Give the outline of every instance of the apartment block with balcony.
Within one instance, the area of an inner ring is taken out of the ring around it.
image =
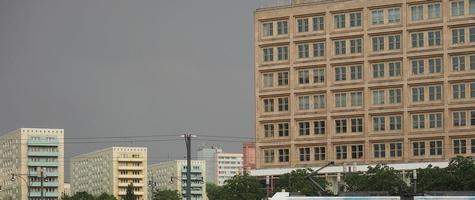
[[[337,165],[356,164],[360,165],[382,163],[415,163],[445,161],[457,155],[475,156],[475,19],[475,1],[471,0],[333,0],[295,0],[288,5],[258,9],[255,13],[255,54],[256,156],[258,169],[309,167],[322,165],[334,160]]]
[[[230,179],[236,175],[243,173],[243,153],[225,153],[222,149],[215,147],[208,147],[210,148],[203,147],[198,150],[197,155],[199,160],[205,160],[206,162],[207,181],[215,184],[219,186],[224,185],[226,181]]]
[[[48,129],[26,128],[22,128],[0,136],[0,153],[2,156],[2,162],[0,165],[0,184],[3,188],[0,192],[0,199],[25,200],[59,200],[63,191],[64,175],[64,129]],[[41,182],[43,182],[43,190],[41,190]],[[41,170],[44,174],[41,178]]]
[[[106,193],[113,195],[120,200],[124,199],[128,185],[132,184],[134,189],[134,194],[138,200],[146,200],[148,196],[147,175],[147,148],[143,147],[112,147],[89,153],[79,155],[72,158],[70,163],[71,171],[71,188],[72,194],[84,191],[96,196]]]
[[[155,164],[150,165],[148,169],[148,175],[151,181],[153,181],[152,185],[159,189],[163,189],[176,190],[179,194],[183,195],[183,200],[185,200],[186,195],[187,167],[187,160],[174,160],[176,161],[171,161]],[[191,160],[191,180],[192,184],[191,193],[191,200],[207,200],[206,189],[206,185],[207,181],[206,176],[206,161],[202,160]]]

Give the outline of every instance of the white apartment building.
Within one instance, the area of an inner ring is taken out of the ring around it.
[[[186,190],[186,183],[187,179],[186,175],[187,171],[187,160],[176,160],[167,162],[150,165],[148,169],[148,176],[150,180],[152,185],[156,185],[157,188],[162,189],[176,190],[183,195],[183,199],[185,200]],[[206,162],[202,160],[192,160],[191,165],[191,179],[192,183],[191,200],[207,200],[206,189]]]
[[[225,181],[233,177],[234,176],[243,172],[243,153],[224,153],[222,149],[214,147],[209,148],[200,148],[198,151],[198,159],[206,161],[207,170],[207,181],[216,184],[220,186],[224,185]]]
[[[124,198],[126,194],[127,185],[132,184],[134,188],[134,193],[138,200],[143,200],[147,199],[147,148],[143,147],[111,147],[101,150],[76,156],[71,159],[71,186],[72,194],[84,191],[96,196],[105,193],[111,194],[120,200]]]
[[[0,171],[0,199],[5,200],[38,200],[42,198],[44,200],[58,200],[63,190],[64,176],[64,129],[48,129],[26,128],[21,128],[1,136],[0,137],[0,154],[1,158]],[[43,171],[43,177],[40,176],[39,171]],[[41,191],[41,182],[43,182],[43,190]]]

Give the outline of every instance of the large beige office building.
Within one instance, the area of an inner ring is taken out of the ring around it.
[[[71,186],[72,194],[85,191],[95,196],[99,196],[103,193],[111,194],[120,200],[124,199],[128,185],[132,184],[134,188],[134,193],[138,200],[147,200],[147,148],[141,147],[112,147],[105,149],[76,156],[71,159]]]
[[[64,175],[64,129],[48,129],[26,128],[22,128],[0,136],[0,153],[1,157],[0,170],[0,199],[7,200],[59,200],[63,191]],[[43,181],[43,190],[41,190],[41,185]]]
[[[475,0],[294,0],[287,5],[257,9],[255,13],[255,74],[257,161],[257,169],[317,166],[333,161],[339,164],[411,163],[445,161],[457,155],[475,155]]]

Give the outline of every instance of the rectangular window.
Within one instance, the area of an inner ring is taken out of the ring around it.
[[[389,103],[392,104],[400,104],[401,102],[401,89],[390,89],[389,92]]]
[[[384,92],[384,90],[377,90],[373,91],[373,104],[377,105],[381,105],[385,103]]]
[[[453,146],[454,154],[466,154],[467,147],[466,140],[464,139],[455,139],[457,140],[453,140]]]
[[[431,141],[429,142],[430,146],[430,155],[433,156],[442,155],[442,151],[443,147],[442,145],[442,141],[438,140],[439,141]]]
[[[274,161],[275,156],[274,155],[274,150],[264,150],[264,153],[265,163],[273,163]]]
[[[440,113],[430,113],[429,116],[429,128],[442,128],[442,114]]]
[[[300,122],[298,123],[299,125],[299,135],[302,136],[306,136],[310,135],[310,122]]]
[[[433,74],[434,73],[441,73],[442,71],[442,59],[440,58],[431,58],[428,60],[429,66],[429,73]]]
[[[278,98],[278,110],[279,112],[283,112],[288,111],[288,104],[289,102],[287,97],[282,97],[284,98]]]
[[[322,95],[314,95],[314,109],[321,109],[325,108],[325,95],[321,94]]]
[[[263,100],[264,102],[264,112],[274,112],[274,99],[265,99]]]
[[[413,142],[413,156],[424,156],[425,154],[425,142]]]
[[[463,44],[465,41],[465,35],[464,28],[459,28],[457,29],[452,29],[452,44]]]
[[[304,162],[306,161],[310,161],[310,148],[299,148],[299,155],[300,161]]]
[[[452,56],[452,61],[453,71],[457,72],[458,71],[465,71],[465,57],[463,56],[454,56],[453,58]]]
[[[309,84],[310,79],[309,74],[309,70],[299,70],[298,72],[299,80],[299,84]]]
[[[336,93],[335,96],[335,107],[339,108],[344,107],[346,107],[347,104],[346,103],[347,98],[346,93]]]
[[[475,139],[471,139],[471,150],[472,154],[475,154]]]
[[[385,131],[385,117],[373,117],[373,131],[377,132],[384,131]]]
[[[321,120],[322,121],[314,121],[314,134],[317,135],[324,135],[325,133],[325,121]]]
[[[412,63],[412,74],[415,75],[420,75],[424,74],[424,60],[414,60],[410,63]]]
[[[265,73],[267,74],[263,74],[263,87],[266,88],[273,87],[273,73]]]
[[[362,17],[361,13],[357,12],[359,13],[350,13],[350,27],[360,27],[361,25]]]
[[[400,8],[392,8],[388,9],[388,22],[391,23],[399,23],[400,21],[401,15]]]
[[[339,160],[343,159],[347,159],[347,146],[342,145],[338,145],[337,147],[336,145],[336,159]]]
[[[389,127],[391,131],[400,130],[402,129],[402,117],[400,116],[390,116],[389,119]]]
[[[373,78],[383,78],[384,76],[384,63],[379,63],[371,65],[373,66]]]
[[[424,89],[426,88],[422,87],[415,87],[413,88],[412,89],[412,101],[415,102],[423,102],[424,100]]]
[[[373,46],[372,50],[376,52],[379,51],[383,51],[384,49],[384,37],[374,37],[372,38]]]
[[[361,118],[355,118],[351,119],[351,128],[352,126],[351,132],[354,133],[359,133],[363,132],[363,119]]]
[[[372,13],[372,23],[373,25],[384,24],[384,10],[380,9],[381,10],[373,10]]]
[[[441,31],[429,31],[428,34],[428,40],[429,40],[428,42],[430,47],[439,46],[441,45]]]
[[[346,79],[346,67],[342,66],[343,67],[335,67],[335,81],[345,81]]]
[[[451,14],[452,12],[452,16],[463,16],[464,14],[464,1],[462,0],[455,0],[457,1],[452,1],[451,3],[452,9]]]
[[[298,97],[299,105],[299,110],[309,110],[310,108],[310,100],[309,96],[300,96]]]
[[[289,162],[289,149],[279,149],[279,162]]]
[[[401,62],[390,62],[389,65],[389,76],[392,77],[400,77],[401,75]]]
[[[317,17],[313,17],[313,31],[320,31],[324,30],[324,16],[315,16]]]
[[[281,21],[277,22],[277,25],[278,35],[284,35],[288,34],[288,22],[286,21]]]
[[[350,42],[350,50],[351,54],[361,53],[362,51],[362,39],[358,38],[359,39],[351,39]]]
[[[309,56],[309,45],[307,44],[301,44],[299,45],[298,46],[298,58],[308,58]]]
[[[337,135],[339,133],[347,133],[347,120],[345,119],[338,119],[336,120],[335,121],[335,127]]]
[[[430,86],[428,87],[429,91],[429,101],[439,101],[441,100],[442,90],[442,86],[438,85],[434,86]]]
[[[323,68],[316,68],[318,69],[314,69],[313,74],[313,82],[316,83],[324,83],[325,79],[325,69]]]
[[[394,158],[397,157],[402,157],[402,143],[390,143],[390,157]]]
[[[278,52],[278,60],[281,61],[288,60],[288,47],[279,47],[277,48]]]
[[[464,99],[465,97],[465,84],[463,83],[459,84],[456,84],[452,85],[453,99]]]
[[[289,123],[279,123],[278,126],[278,131],[279,137],[288,137],[289,135]]]
[[[314,43],[313,46],[313,56],[316,57],[323,57],[325,54],[325,48],[324,44],[325,44],[324,42],[320,42],[318,43]]]
[[[453,126],[456,127],[461,127],[466,126],[466,112],[460,111],[456,112],[453,112]]]
[[[473,83],[470,83],[470,96],[471,98],[475,98],[475,82],[471,82]]]
[[[263,58],[264,62],[269,62],[273,61],[273,48],[263,48]]]
[[[425,128],[425,118],[424,114],[416,114],[412,115],[412,125],[413,123],[412,128],[415,129],[421,129]]]
[[[309,23],[307,18],[303,19],[298,19],[297,21],[298,31],[299,33],[308,32],[308,23]]]
[[[475,27],[470,27],[469,30],[469,39],[471,43],[474,42],[475,42]]]
[[[284,86],[288,85],[289,77],[289,72],[278,72],[278,86]]]
[[[428,18],[431,19],[436,19],[441,17],[441,8],[440,3],[435,3],[433,4],[429,4],[428,7],[428,13],[429,11]]]
[[[344,40],[339,40],[341,41],[337,41],[333,42],[335,43],[335,55],[342,55],[346,54],[346,41]]]
[[[345,14],[340,14],[342,15],[335,15],[334,18],[334,23],[335,29],[338,29],[345,28]]]
[[[325,160],[326,155],[325,148],[326,147],[315,147],[314,150],[315,155],[314,156],[315,160]]]
[[[424,33],[411,33],[411,44],[412,48],[419,48],[424,46]]]
[[[266,138],[273,137],[274,137],[274,125],[272,124],[265,124],[264,127],[264,134]]]
[[[359,159],[363,157],[363,145],[351,145],[352,155],[352,159]]]
[[[421,5],[415,5],[417,6],[412,6],[411,9],[411,21],[418,21],[423,19],[423,6]]]
[[[363,105],[363,93],[361,92],[350,92],[351,103],[351,107],[358,107]]]
[[[351,80],[361,80],[362,78],[362,66],[360,65],[352,65],[354,66],[350,66],[350,76]]]
[[[377,158],[383,158],[387,157],[385,155],[385,144],[373,144],[374,152],[374,157]]]
[[[401,35],[390,35],[389,37],[388,35],[389,44],[388,46],[389,50],[396,50],[401,48],[400,42],[401,38]]]
[[[470,112],[471,116],[470,115],[471,119],[470,118],[471,122],[470,125],[473,126],[475,126],[475,111],[472,111]],[[473,153],[475,153],[474,151]]]
[[[469,0],[469,12],[470,14],[474,14],[475,12],[475,0]]]
[[[267,23],[263,23],[263,36],[268,37],[273,35],[273,23],[271,22]]]

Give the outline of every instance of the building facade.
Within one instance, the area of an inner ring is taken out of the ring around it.
[[[134,188],[134,193],[138,200],[146,200],[148,195],[147,186],[147,148],[143,147],[111,147],[101,150],[76,156],[71,159],[71,190],[73,195],[78,192],[88,192],[94,196],[98,196],[104,193],[113,195],[120,200],[124,199],[128,185],[132,184]]]
[[[350,164],[399,163],[436,161],[445,161],[457,155],[475,155],[475,19],[475,1],[463,0],[293,0],[291,5],[258,9],[255,13],[255,49],[256,149],[258,169],[273,168],[319,166],[334,160],[339,165]]]
[[[243,143],[243,170],[247,172],[256,168],[256,147],[254,142]]]
[[[176,160],[157,164],[150,165],[148,171],[148,175],[154,186],[159,189],[164,189],[175,190],[182,194],[184,200],[185,200],[186,191],[187,169],[187,160]],[[206,189],[206,162],[202,160],[192,160],[191,178],[192,184],[192,189],[191,193],[192,197],[191,200],[207,200]]]
[[[224,185],[226,180],[231,179],[234,175],[242,174],[243,170],[243,154],[239,153],[225,153],[222,149],[214,147],[209,148],[200,148],[197,153],[199,160],[206,160],[206,173],[207,181],[215,184],[219,186]]]
[[[43,194],[43,200],[59,200],[63,190],[64,176],[64,129],[48,129],[22,128],[6,134],[0,137],[0,153],[2,157],[0,172],[0,183],[2,187],[0,194],[0,199],[11,200],[40,200]],[[41,185],[43,181],[43,191],[41,191]]]

